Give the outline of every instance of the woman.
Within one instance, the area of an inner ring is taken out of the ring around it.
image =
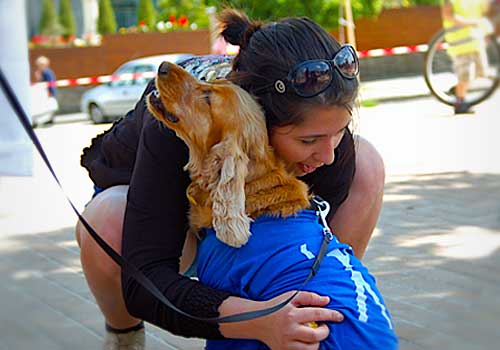
[[[312,59],[331,59],[339,52],[340,46],[332,37],[315,23],[305,18],[288,19],[265,25],[249,21],[247,16],[227,9],[220,16],[223,37],[231,44],[240,46],[240,51],[234,60],[230,79],[256,96],[264,108],[271,144],[292,170],[318,194],[331,203],[332,211],[329,222],[339,239],[352,246],[357,256],[362,257],[377,220],[381,206],[384,177],[383,163],[372,145],[358,138],[355,157],[354,139],[348,129],[358,90],[358,83],[353,70],[333,64],[310,65]],[[107,132],[93,141],[93,145],[83,153],[82,163],[88,170],[99,191],[105,189],[88,204],[84,215],[98,232],[131,263],[141,269],[176,306],[193,315],[204,317],[224,316],[274,305],[288,297],[289,292],[266,302],[247,300],[210,288],[179,274],[179,257],[188,253],[183,247],[186,235],[188,202],[184,193],[190,180],[183,168],[188,158],[186,145],[171,131],[163,127],[148,113],[143,97],[134,110]],[[312,329],[303,324],[313,321],[342,321],[342,314],[322,308],[329,300],[313,293],[301,292],[293,302],[277,312],[261,318],[243,322],[214,325],[192,320],[163,306],[131,278],[121,274],[119,270],[78,224],[77,238],[81,247],[81,260],[87,281],[105,317],[107,328],[107,350],[130,342],[130,349],[142,349],[144,342],[143,319],[175,334],[212,339],[224,337],[258,339],[273,349],[317,349],[321,340],[328,336],[328,328],[324,325]],[[315,81],[312,73],[319,73]]]

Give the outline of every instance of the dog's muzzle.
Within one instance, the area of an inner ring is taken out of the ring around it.
[[[154,90],[150,93],[149,98],[150,104],[159,112],[170,122],[172,123],[176,123],[180,120],[176,116],[168,112],[161,101],[160,94],[158,90]]]

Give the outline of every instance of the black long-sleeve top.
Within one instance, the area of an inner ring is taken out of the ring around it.
[[[123,257],[138,268],[179,308],[191,314],[203,317],[218,317],[218,306],[231,295],[224,291],[215,290],[179,274],[179,262],[188,226],[188,203],[185,192],[190,181],[188,173],[182,169],[188,160],[188,150],[185,144],[170,130],[158,122],[148,111],[145,102],[145,96],[155,87],[150,83],[143,96],[134,109],[107,131],[94,139],[91,146],[83,151],[82,162],[96,186],[104,188],[120,184],[130,184],[123,231],[122,252]],[[131,315],[149,322],[178,335],[211,339],[222,337],[217,325],[196,321],[181,315],[162,304],[132,278],[122,274],[122,289],[127,308]],[[309,185],[312,191],[330,202],[333,214],[347,196],[354,174],[354,145],[352,135],[347,132],[337,149],[335,162],[301,178]]]

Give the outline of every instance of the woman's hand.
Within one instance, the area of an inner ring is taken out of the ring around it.
[[[319,342],[325,339],[329,334],[329,329],[326,324],[320,323],[325,321],[338,322],[343,321],[343,316],[337,311],[324,308],[330,299],[311,292],[300,292],[290,303],[281,309],[267,316],[244,322],[221,324],[220,329],[224,336],[230,338],[253,338],[261,341],[274,350],[315,350],[319,348]],[[295,292],[291,291],[264,302],[255,302],[234,297],[227,298],[219,309],[221,316],[247,311],[252,311],[266,308],[276,305],[290,297]],[[316,329],[305,324],[310,322],[320,322]],[[240,307],[234,308],[238,302]]]

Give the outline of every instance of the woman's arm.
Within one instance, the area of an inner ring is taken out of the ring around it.
[[[124,258],[137,267],[179,308],[191,314],[203,317],[214,317],[218,315],[217,309],[221,302],[228,297],[228,293],[214,290],[178,274],[179,260],[187,229],[187,219],[188,205],[185,192],[190,180],[183,167],[187,161],[187,149],[183,142],[175,136],[173,132],[161,126],[144,108],[144,125],[138,147],[136,160],[130,184],[124,223],[122,251]],[[143,319],[175,334],[208,338],[221,338],[218,326],[189,319],[168,308],[159,302],[133,279],[123,275],[122,288],[128,311],[135,317]]]

